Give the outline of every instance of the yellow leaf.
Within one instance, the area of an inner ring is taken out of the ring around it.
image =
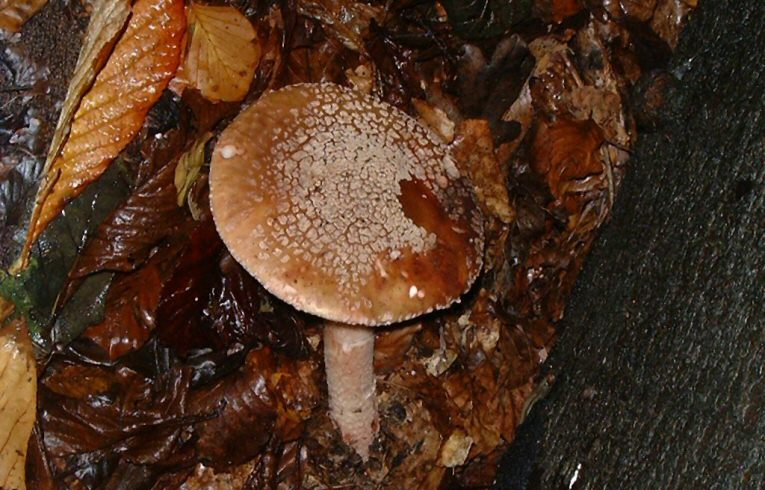
[[[0,489],[25,489],[25,464],[28,441],[33,428],[36,412],[36,395],[37,377],[32,345],[28,335],[26,323],[20,319],[13,319],[0,327]],[[0,298],[0,309],[5,317],[13,307],[7,308],[8,302]]]
[[[48,0],[0,0],[0,32],[2,30],[14,33],[19,31],[24,23],[30,18],[46,4]]]
[[[256,32],[249,20],[235,8],[227,6],[207,6],[192,2],[189,11],[189,28],[191,40],[185,60],[179,72],[178,78],[181,86],[186,84],[199,90],[204,97],[213,101],[240,101],[247,95],[256,68],[260,58],[260,47],[256,41]]]
[[[62,150],[47,170],[38,194],[20,264],[21,269],[26,266],[31,246],[51,221],[55,218],[68,202],[77,196],[106,170],[111,162],[130,142],[139,130],[149,110],[159,98],[178,67],[182,39],[186,23],[183,0],[138,0],[133,7],[133,12],[126,29],[90,90],[83,98],[74,116],[69,137]]]
[[[174,183],[177,190],[177,202],[178,206],[182,206],[191,187],[197,178],[204,163],[204,151],[206,142],[211,138],[212,133],[207,133],[197,140],[194,144],[191,149],[182,155],[179,160],[175,170]]]

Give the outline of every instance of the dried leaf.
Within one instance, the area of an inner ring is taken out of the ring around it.
[[[182,207],[184,203],[191,187],[196,180],[204,163],[206,142],[212,137],[212,133],[207,133],[198,139],[188,151],[181,156],[175,169],[174,182],[177,193],[177,205]]]
[[[213,101],[238,101],[243,99],[248,91],[261,55],[256,32],[249,20],[234,7],[226,6],[209,6],[191,1],[189,12],[189,20],[190,42],[185,60],[178,74],[178,85],[182,86],[186,84],[199,90],[203,96]]]
[[[378,333],[375,337],[374,360],[374,369],[375,373],[383,373],[397,368],[403,361],[405,355],[411,346],[414,335],[422,329],[422,325],[418,322],[407,326],[399,326],[395,328]]]
[[[70,200],[78,195],[104,172],[112,160],[132,139],[140,128],[149,109],[158,99],[178,66],[180,43],[185,27],[185,18],[182,0],[138,0],[133,7],[133,14],[124,33],[90,90],[84,97],[74,117],[69,138],[63,147],[61,156],[55,159],[48,170],[37,197],[22,259],[22,266],[26,265],[29,250],[40,234]]]
[[[0,31],[7,31],[13,33],[18,32],[26,21],[41,9],[47,2],[47,0],[0,0]]]
[[[29,338],[26,323],[22,318],[5,321],[14,307],[0,296],[0,488],[9,489],[25,489],[25,464],[28,442],[34,424],[36,409],[36,396],[37,376],[32,344]]]

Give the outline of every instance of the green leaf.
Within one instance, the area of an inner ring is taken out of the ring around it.
[[[191,187],[199,175],[200,171],[205,159],[205,145],[213,134],[208,132],[199,138],[188,151],[181,156],[175,170],[174,183],[177,190],[177,203],[179,207],[182,206]]]
[[[43,234],[33,251],[29,267],[17,276],[0,271],[0,294],[16,304],[16,315],[22,315],[27,319],[31,336],[39,352],[46,353],[56,344],[69,342],[90,325],[100,320],[103,313],[103,303],[112,277],[111,273],[94,274],[86,279],[71,301],[54,317],[53,312],[58,296],[70,269],[88,237],[92,234],[102,220],[129,194],[129,180],[122,165],[117,162],[94,184],[68,205],[62,213]]]

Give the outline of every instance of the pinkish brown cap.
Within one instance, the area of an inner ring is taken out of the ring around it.
[[[212,158],[210,176],[210,200],[216,227],[232,255],[273,294],[301,310],[337,322],[375,326],[402,321],[452,304],[469,288],[482,266],[483,224],[470,183],[460,175],[447,147],[416,121],[398,109],[363,94],[332,84],[297,84],[266,94],[239,114],[218,139]]]

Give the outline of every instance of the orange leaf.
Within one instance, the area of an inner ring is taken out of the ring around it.
[[[48,0],[0,0],[0,30],[12,32],[17,32],[21,29],[22,25],[46,4]]]
[[[255,42],[256,32],[249,20],[235,8],[227,6],[207,6],[192,2],[189,11],[189,29],[191,39],[186,58],[179,72],[177,81],[180,86],[187,84],[199,90],[205,98],[215,101],[238,101],[246,97],[257,65],[260,58],[260,46]]]
[[[22,259],[22,267],[26,263],[31,245],[68,202],[77,196],[103,173],[111,162],[129,143],[139,130],[148,111],[158,99],[177,69],[181,50],[181,42],[185,28],[184,0],[138,0],[133,7],[133,13],[125,32],[116,45],[104,68],[97,76],[92,88],[83,98],[73,120],[68,140],[63,147],[62,154],[51,164],[38,194]]]

